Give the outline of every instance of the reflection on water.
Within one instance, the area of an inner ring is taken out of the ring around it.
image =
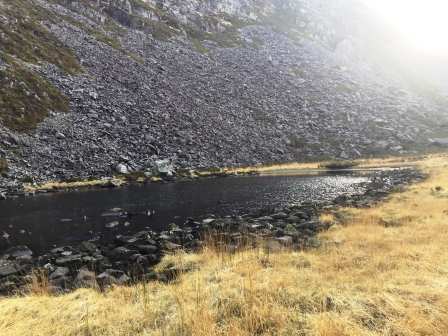
[[[13,200],[0,201],[0,252],[11,245],[26,244],[37,252],[50,248],[56,243],[68,243],[83,239],[91,239],[97,232],[111,231],[115,233],[136,232],[143,229],[158,231],[166,229],[169,223],[181,224],[189,217],[196,217],[212,214],[226,215],[247,213],[297,202],[330,200],[341,194],[349,194],[363,192],[363,184],[368,178],[354,176],[335,175],[331,176],[267,176],[235,177],[163,184],[135,185],[124,188],[105,190],[88,190],[63,193],[46,194]],[[120,208],[127,212],[127,216],[118,216],[119,212],[108,211],[113,208]]]

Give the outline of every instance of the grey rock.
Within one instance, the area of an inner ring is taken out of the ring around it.
[[[114,222],[107,223],[105,226],[106,228],[111,229],[112,229],[120,225],[120,222],[116,221],[112,221]]]
[[[67,267],[57,267],[49,276],[49,280],[54,280],[63,277],[65,277],[70,273],[70,269]]]
[[[115,167],[115,171],[120,174],[127,175],[125,174],[129,174],[129,170],[128,166],[122,163],[120,163]]]
[[[0,260],[0,278],[16,274],[20,271],[18,269],[14,264],[10,263],[2,263]]]
[[[60,132],[57,132],[56,134],[56,138],[59,139],[65,139],[66,138],[64,134]]]
[[[66,256],[64,256],[56,259],[56,264],[60,266],[73,265],[80,264],[82,256],[78,254],[74,255]]]
[[[27,246],[16,246],[7,250],[5,253],[6,254],[13,258],[30,257],[34,254],[33,253]]]
[[[293,243],[293,238],[290,236],[282,236],[284,237],[280,237],[276,239],[276,240],[284,246],[291,246]]]
[[[154,170],[155,174],[163,176],[173,176],[175,173],[175,169],[173,163],[168,159],[164,159],[166,160],[159,160],[155,161],[154,166]]]
[[[90,271],[86,269],[80,269],[75,279],[75,286],[80,287],[91,287],[93,288],[98,286],[97,282],[96,281],[96,277],[95,273]]]
[[[151,245],[138,245],[137,247],[140,252],[150,254],[156,253],[160,250],[159,249],[157,246]]]
[[[90,253],[94,253],[98,251],[98,249],[96,245],[90,242],[86,241],[80,244],[79,249],[82,251]]]

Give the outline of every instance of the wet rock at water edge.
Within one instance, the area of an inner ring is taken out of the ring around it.
[[[0,261],[0,278],[5,277],[19,273],[19,270],[17,266],[13,263],[9,262],[5,262],[1,260]]]
[[[159,250],[160,249],[156,246],[152,245],[138,245],[137,247],[140,252],[147,254],[153,254],[158,252]]]
[[[79,249],[82,251],[90,253],[94,253],[98,252],[98,249],[96,245],[90,242],[86,241],[80,244]]]
[[[114,248],[110,253],[110,257],[116,260],[127,260],[128,258],[129,257],[134,254],[138,252],[137,251],[129,249],[123,246],[121,246]]]
[[[173,164],[170,159],[166,159],[164,160],[159,160],[155,161],[153,170],[156,175],[161,176],[165,176],[169,177],[174,176],[175,172],[175,169]]]
[[[107,223],[105,226],[105,228],[111,229],[115,228],[120,225],[120,222],[118,221],[112,221],[114,222]]]
[[[26,246],[14,246],[16,247],[9,248],[9,249],[5,251],[5,255],[10,256],[8,257],[16,259],[25,258],[31,258],[33,254],[33,252]]]
[[[126,175],[130,173],[129,167],[126,165],[122,163],[120,163],[116,165],[115,170],[118,174]]]
[[[56,264],[60,266],[65,266],[72,267],[77,265],[81,265],[82,261],[82,256],[79,254],[75,254],[77,255],[73,255],[63,256],[56,259]]]

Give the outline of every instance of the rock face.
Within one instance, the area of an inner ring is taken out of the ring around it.
[[[329,1],[315,0],[290,1],[270,0],[185,0],[104,0],[87,2],[78,0],[32,0],[26,4],[40,9],[41,17],[33,18],[57,41],[50,50],[65,46],[63,56],[70,50],[82,69],[72,73],[52,58],[24,61],[36,63],[27,69],[49,82],[69,100],[69,111],[63,114],[56,108],[49,109],[47,117],[28,133],[20,133],[7,127],[0,113],[0,158],[7,157],[10,170],[0,178],[0,184],[10,189],[22,181],[32,178],[36,182],[58,179],[76,179],[142,171],[168,159],[177,168],[195,168],[246,165],[284,161],[329,158],[349,158],[378,153],[408,153],[432,145],[428,139],[444,125],[443,106],[421,94],[408,90],[397,81],[372,69],[367,62],[356,57],[356,45],[349,36],[350,20],[340,20],[341,7],[350,4],[350,0]],[[0,22],[3,28],[20,32],[16,25],[19,10]],[[0,76],[13,67],[8,58],[0,62]],[[7,49],[6,54],[24,58]],[[168,175],[174,170],[170,167],[162,172]]]

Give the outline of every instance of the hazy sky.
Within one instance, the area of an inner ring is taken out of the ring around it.
[[[361,0],[382,16],[388,21],[394,24],[406,40],[415,48],[426,53],[434,55],[448,55],[448,0]]]

